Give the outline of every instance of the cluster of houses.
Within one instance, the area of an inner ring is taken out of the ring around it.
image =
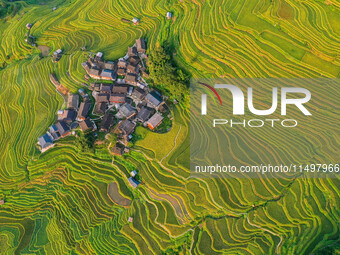
[[[97,79],[112,81],[116,80],[117,77],[115,72],[114,71],[115,66],[113,61],[103,61],[103,53],[99,52],[93,57],[90,57],[87,62],[82,63],[83,68],[84,68],[90,78]]]
[[[103,52],[98,52],[93,58],[92,56],[85,62],[81,64],[87,73],[86,79],[91,78],[98,80],[116,81],[119,83],[124,83],[132,85],[145,86],[141,80],[139,75],[140,71],[147,76],[146,69],[142,60],[146,58],[146,45],[144,40],[140,38],[141,39],[136,40],[136,44],[132,47],[128,47],[128,52],[125,57],[122,58],[115,62],[111,61],[103,61]],[[125,76],[124,80],[119,78]]]
[[[146,53],[146,45],[144,39],[137,39],[135,45],[129,47],[126,56],[114,62],[105,62],[102,58],[102,54],[97,53],[95,58],[90,57],[87,62],[82,64],[87,73],[90,77],[94,78],[91,69],[96,69],[101,74],[107,68],[106,63],[112,63],[112,68],[109,70],[112,72],[113,82],[97,82],[91,83],[92,96],[95,100],[94,114],[103,115],[101,123],[100,131],[109,132],[113,125],[117,124],[112,131],[118,136],[118,141],[113,147],[111,151],[114,155],[122,155],[128,150],[127,145],[138,123],[153,130],[161,124],[163,119],[162,112],[166,111],[163,98],[159,92],[149,89],[143,77],[147,76],[146,69],[144,65],[143,60],[147,58]]]
[[[79,89],[79,94],[73,94],[69,94],[67,98],[67,105],[66,109],[62,110],[58,110],[57,115],[57,122],[49,127],[48,131],[43,135],[38,138],[38,144],[42,152],[54,146],[54,142],[58,140],[67,136],[71,135],[72,131],[79,128],[83,131],[93,130],[97,130],[96,124],[88,117],[92,104],[90,99],[83,89]],[[84,99],[79,105],[80,99],[79,95]]]
[[[92,102],[89,95],[82,89],[78,91],[83,101],[79,104],[80,98],[78,94],[68,94],[66,110],[58,110],[58,118],[56,124],[52,125],[44,135],[38,138],[38,143],[42,152],[52,147],[55,141],[71,134],[72,130],[80,128],[83,131],[93,131],[99,129],[100,132],[112,132],[117,135],[118,141],[111,149],[112,154],[117,155],[122,155],[130,149],[127,146],[138,123],[153,130],[157,128],[162,122],[163,118],[162,114],[167,110],[164,101],[163,97],[158,91],[149,89],[143,77],[147,76],[144,60],[147,60],[146,49],[146,42],[141,38],[136,40],[135,46],[129,47],[126,56],[116,61],[104,61],[102,52],[98,52],[94,57],[90,56],[88,60],[82,64],[89,77],[100,81],[92,82],[90,88],[93,97],[95,101]],[[89,116],[91,108],[93,115],[98,116],[100,122],[96,124]],[[131,179],[130,183],[134,186],[135,179]]]

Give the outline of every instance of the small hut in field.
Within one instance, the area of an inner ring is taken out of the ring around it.
[[[132,21],[134,25],[138,25],[140,21],[138,18],[133,18]]]
[[[167,19],[171,19],[172,17],[172,13],[171,12],[167,12],[166,17]]]

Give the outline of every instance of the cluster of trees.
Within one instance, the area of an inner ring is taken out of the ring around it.
[[[24,7],[31,4],[37,4],[41,2],[38,0],[27,0],[23,1],[19,0],[0,0],[0,19],[9,16],[13,17]]]
[[[162,122],[156,129],[155,131],[159,133],[165,133],[169,131],[171,129],[172,125],[172,120],[167,117],[165,117]]]
[[[21,9],[21,3],[14,3],[16,2],[11,3],[8,1],[4,0],[0,0],[0,18],[3,18],[10,15],[13,16]]]
[[[35,41],[36,43],[36,38],[34,36],[28,35],[26,39],[27,39],[27,43],[32,46],[35,47],[36,46]]]
[[[186,99],[188,95],[188,77],[184,74],[182,70],[176,68],[171,59],[170,55],[167,54],[163,47],[156,47],[149,55],[149,69],[150,77],[160,90],[166,94],[169,95],[170,99],[175,99],[178,101],[182,101]]]
[[[93,134],[92,133],[88,133],[84,134],[83,132],[80,132],[79,135],[75,141],[75,144],[79,151],[83,152],[88,153],[94,152],[93,146],[94,144],[95,138]]]

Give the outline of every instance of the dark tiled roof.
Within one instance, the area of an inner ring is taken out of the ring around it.
[[[97,114],[104,114],[106,110],[107,106],[107,103],[101,102],[103,103],[98,103],[96,104],[94,112]]]
[[[76,111],[72,110],[64,110],[62,117],[63,121],[70,122],[74,121],[75,120],[77,115]]]
[[[162,122],[163,118],[161,114],[157,113],[155,113],[148,121],[147,123],[154,128],[156,127]]]
[[[78,122],[74,122],[71,124],[71,128],[72,130],[77,128],[79,126]]]
[[[119,129],[120,130],[121,130],[124,135],[129,135],[133,132],[136,125],[136,124],[131,121],[127,119],[128,120],[124,120],[121,124],[120,122]]]
[[[127,71],[129,72],[133,72],[133,73],[137,72],[137,67],[130,64],[127,66]]]
[[[122,76],[126,75],[126,69],[124,68],[118,68],[117,70],[117,74]]]
[[[65,123],[67,122],[61,121],[60,121],[56,123],[55,126],[57,129],[57,130],[61,136],[63,136],[69,132],[70,130],[69,126]]]
[[[111,128],[114,123],[114,117],[112,113],[108,111],[109,112],[106,112],[101,122],[100,128],[105,131],[108,132],[110,128]]]
[[[91,103],[87,101],[81,103],[79,108],[78,115],[77,117],[79,118],[83,118],[87,117],[87,116],[89,113],[91,107]]]
[[[135,87],[132,93],[132,97],[138,100],[143,100],[145,96],[145,91],[143,89],[139,88],[136,87],[136,89]]]
[[[123,155],[124,153],[124,146],[122,144],[116,143],[116,145],[111,149],[112,153],[116,154],[117,155]]]
[[[129,177],[128,180],[131,186],[135,188],[137,188],[137,187],[139,184],[139,182],[132,177]]]
[[[133,46],[134,47],[128,47],[128,56],[137,56],[138,52],[137,53],[137,48]]]
[[[92,120],[89,118],[87,118],[83,121],[79,122],[79,125],[82,131],[86,131],[94,128],[94,126]]]
[[[109,101],[113,103],[125,103],[126,101],[126,96],[123,94],[112,94],[110,97]]]
[[[100,92],[107,93],[111,93],[112,88],[112,84],[106,83],[102,83],[100,86]]]
[[[140,61],[140,58],[138,57],[129,57],[127,61],[132,65],[135,66],[137,66]]]
[[[53,144],[53,142],[51,138],[48,134],[44,134],[44,135],[38,138],[38,140],[40,144],[42,149],[43,149]]]
[[[145,53],[146,49],[146,44],[144,39],[142,38],[140,38],[136,40],[137,51],[143,53]]]
[[[79,95],[77,94],[73,94],[68,96],[67,104],[67,108],[72,108],[76,110],[78,109],[79,99]]]
[[[110,94],[106,93],[99,93],[95,95],[95,99],[97,103],[106,102],[108,102]]]
[[[126,83],[134,83],[132,84],[136,83],[137,79],[137,77],[133,74],[130,73],[126,75],[125,80]]]
[[[136,109],[129,104],[127,103],[126,103],[120,107],[118,113],[117,112],[116,117],[120,119],[125,118],[126,118],[130,117],[136,113]]]
[[[127,85],[114,85],[112,91],[112,93],[117,94],[127,94],[128,92],[128,90],[129,86]]]
[[[98,76],[100,75],[101,70],[93,68],[91,68],[88,72],[89,75]]]
[[[161,96],[160,96],[154,91],[153,91],[146,96],[146,100],[150,102],[150,103],[156,107],[162,102],[162,100]]]
[[[138,113],[136,117],[136,119],[143,122],[147,120],[150,116],[152,112],[153,111],[149,108],[145,107],[143,107]]]

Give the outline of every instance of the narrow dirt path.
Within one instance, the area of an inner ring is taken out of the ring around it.
[[[178,131],[174,140],[174,145],[172,149],[167,153],[167,155],[162,158],[159,162],[162,163],[163,160],[168,157],[171,153],[176,147],[176,141],[179,134],[181,130],[181,125],[179,124],[180,127]]]

